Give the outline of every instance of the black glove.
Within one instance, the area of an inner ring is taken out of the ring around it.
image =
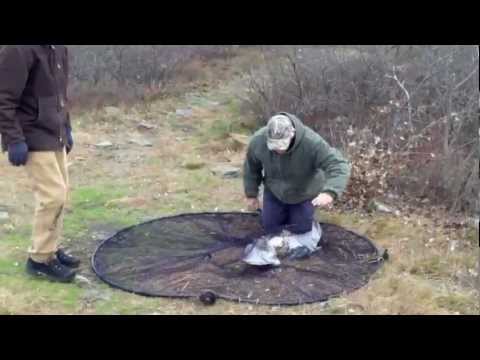
[[[67,155],[73,149],[74,141],[73,142],[72,132],[71,128],[67,128],[67,140],[66,149]]]
[[[28,155],[28,147],[26,143],[24,142],[20,142],[18,143],[10,144],[8,148],[8,154],[10,163],[15,166],[19,166],[24,165],[27,163]]]

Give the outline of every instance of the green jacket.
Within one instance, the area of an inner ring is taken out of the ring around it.
[[[282,112],[292,120],[296,129],[295,143],[285,154],[279,155],[267,148],[266,138],[266,127],[261,128],[255,133],[250,141],[244,166],[244,189],[247,197],[258,197],[259,185],[263,182],[266,189],[270,191],[281,201],[288,204],[295,204],[315,198],[319,193],[324,192],[330,193],[338,200],[347,185],[350,174],[351,168],[348,162],[337,149],[331,147],[321,136],[305,125],[294,115]]]

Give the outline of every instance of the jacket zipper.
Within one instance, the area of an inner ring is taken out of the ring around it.
[[[57,113],[60,109],[61,112],[61,106],[60,101],[63,101],[60,99],[59,101],[60,95],[59,90],[56,73],[56,66],[57,62],[56,55],[56,49],[54,45],[51,45],[50,48],[52,54],[53,62],[53,64],[50,60],[50,70],[52,74],[54,80],[57,98]],[[64,145],[64,141],[61,136],[61,129],[62,125],[60,123],[58,126],[58,138],[60,142],[60,145]]]

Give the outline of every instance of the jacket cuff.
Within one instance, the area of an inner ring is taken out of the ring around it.
[[[249,190],[245,190],[245,194],[247,198],[257,198],[259,193],[258,191]]]

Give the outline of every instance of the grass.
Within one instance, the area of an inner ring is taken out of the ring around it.
[[[480,244],[479,241],[480,236],[479,235],[479,229],[469,228],[464,232],[465,236],[465,240],[466,238],[469,242],[471,246],[477,246],[477,248]]]
[[[40,281],[27,276],[24,270],[25,262],[25,255],[23,250],[27,244],[30,234],[29,227],[25,226],[17,233],[8,235],[2,238],[4,243],[0,257],[0,282],[2,285],[0,288],[0,314],[33,314],[56,313],[62,314],[75,312],[78,304],[79,295],[81,290],[74,285],[66,285],[44,281]]]
[[[231,133],[245,133],[245,129],[237,122],[232,122],[232,118],[221,117],[215,119],[209,123],[203,126],[198,135],[198,143],[203,144],[208,143],[212,141],[226,141]]]
[[[478,298],[476,299],[474,297],[459,293],[452,292],[447,295],[438,297],[436,301],[439,307],[446,309],[447,311],[462,314],[474,314],[479,312]]]
[[[74,209],[65,216],[64,227],[64,235],[68,238],[77,238],[83,236],[88,232],[90,223],[99,223],[120,226],[126,226],[134,224],[142,214],[139,210],[126,207],[115,207],[107,206],[108,202],[117,199],[127,196],[129,192],[127,186],[98,185],[94,186],[82,187],[75,189],[71,195],[71,204],[69,208]]]
[[[18,274],[0,275],[0,281],[2,285],[0,292],[0,313],[13,314],[67,314],[76,312],[82,290],[73,284],[68,285],[28,278],[19,268]]]
[[[2,285],[0,289],[0,314],[69,314],[78,312],[82,303],[82,295],[86,291],[76,284],[65,285],[32,278],[27,275],[24,270],[26,253],[25,249],[30,241],[31,225],[25,224],[13,231],[3,235],[0,245],[0,281]],[[99,186],[80,187],[71,193],[71,206],[74,210],[65,216],[65,237],[80,239],[88,233],[89,227],[95,224],[113,224],[118,227],[136,223],[140,215],[139,211],[128,209],[110,209],[105,207],[105,203],[113,199],[124,196],[128,193],[125,186],[113,187],[105,185]]]
[[[377,244],[389,250],[390,259],[366,286],[348,295],[333,299],[325,306],[318,304],[293,307],[256,306],[220,301],[213,307],[204,307],[193,299],[176,300],[157,298],[145,298],[113,289],[96,279],[89,267],[88,261],[97,242],[90,237],[97,225],[118,229],[152,218],[185,212],[214,211],[238,211],[245,207],[241,178],[225,180],[211,173],[210,166],[219,162],[239,163],[242,158],[242,150],[231,147],[228,136],[229,132],[249,132],[241,125],[243,120],[237,101],[231,94],[231,85],[227,84],[212,91],[175,100],[171,98],[129,110],[130,115],[155,123],[160,129],[149,133],[157,145],[152,148],[108,150],[97,150],[89,145],[106,137],[119,144],[126,134],[135,130],[136,125],[123,121],[116,131],[107,123],[96,123],[95,112],[82,114],[78,120],[81,124],[71,170],[73,186],[64,225],[66,242],[76,249],[85,261],[80,273],[92,281],[90,285],[75,284],[63,285],[28,278],[24,272],[24,263],[31,230],[29,208],[12,219],[13,231],[0,226],[0,314],[154,314],[425,314],[479,314],[478,293],[468,282],[461,282],[462,275],[478,267],[478,233],[473,230],[462,230],[450,235],[435,230],[435,226],[422,217],[406,223],[403,218],[384,215],[364,215],[351,212],[317,211],[317,218],[323,221],[338,224],[370,238]],[[168,114],[185,107],[193,107],[193,117],[187,120]],[[9,182],[17,184],[21,175],[4,171]],[[458,239],[462,245],[452,253],[448,245],[450,239]],[[6,199],[12,186],[0,187]],[[27,199],[18,198],[18,203],[28,204]],[[212,100],[222,105],[210,108]],[[84,157],[83,161],[75,163],[75,157]],[[124,160],[119,165],[115,159]]]
[[[441,258],[443,257],[436,255],[431,257],[419,259],[415,264],[410,270],[410,273],[414,275],[421,275],[427,277],[436,278],[440,278],[445,275],[448,276],[449,274],[445,267],[446,261]]]
[[[361,216],[360,214],[330,213],[319,211],[316,217],[323,221],[343,226],[361,234],[365,234],[377,244],[387,248],[391,256],[383,268],[376,274],[367,286],[349,295],[339,303],[332,302],[332,306],[326,312],[336,314],[349,314],[348,306],[357,305],[364,309],[361,313],[372,314],[479,314],[478,291],[469,286],[460,286],[456,274],[463,271],[465,273],[477,267],[478,255],[473,245],[467,249],[453,253],[448,250],[446,234],[435,233],[435,246],[427,246],[432,235],[426,230],[434,228],[426,219],[421,219],[420,224],[410,224],[406,226],[401,218],[386,216]],[[458,235],[463,236],[461,230]]]
[[[21,251],[14,249],[25,244],[25,238],[29,232],[27,227],[8,235],[3,245],[8,244],[9,252],[0,256],[0,279],[2,286],[0,293],[0,313],[58,313],[62,314],[77,313],[105,314],[232,313],[261,313],[290,314],[294,313],[345,314],[467,314],[478,313],[478,295],[470,291],[455,289],[448,269],[453,265],[438,255],[420,255],[405,259],[401,259],[398,244],[391,242],[391,238],[402,224],[396,219],[363,217],[357,214],[345,214],[318,212],[318,217],[324,221],[346,226],[357,232],[369,233],[376,243],[384,243],[397,255],[378,272],[367,286],[345,297],[331,300],[326,308],[313,305],[290,308],[254,307],[244,304],[240,305],[222,301],[212,308],[204,308],[194,300],[149,299],[115,290],[97,281],[92,288],[104,296],[92,299],[87,290],[76,285],[62,285],[30,279],[24,275],[22,265],[15,266],[21,259]],[[99,222],[132,223],[139,220],[125,209],[106,208],[104,204],[113,199],[130,195],[128,187],[89,186],[76,189],[71,196],[75,211],[66,218],[66,226],[71,230],[88,231],[88,226]],[[167,213],[192,211],[191,205],[195,205],[195,210],[209,211],[220,202],[226,209],[238,208],[238,201],[218,201],[222,197],[208,195],[215,189],[225,188],[224,181],[210,175],[207,169],[199,169],[183,179],[182,186],[190,190],[176,193],[171,197],[171,202],[162,209]],[[402,227],[401,236],[409,236],[412,243],[418,242],[418,229]],[[467,259],[459,255],[452,259],[468,267],[474,264],[475,256]],[[241,180],[231,181],[229,190],[237,194],[241,192]],[[20,301],[14,294],[22,294]],[[150,214],[159,212],[150,208]]]

